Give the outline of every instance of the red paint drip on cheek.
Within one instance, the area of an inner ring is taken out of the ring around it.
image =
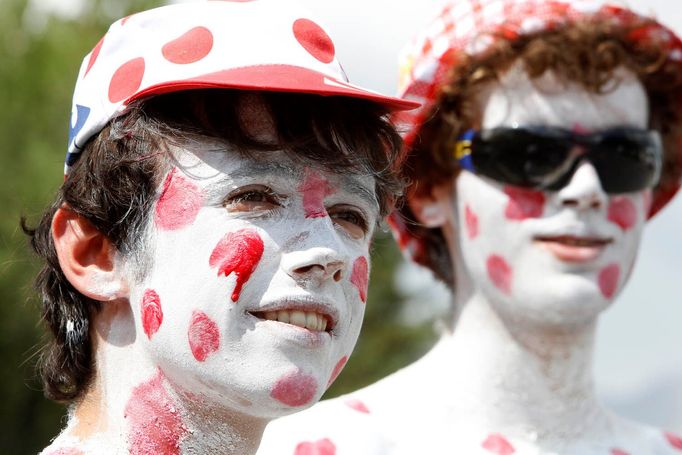
[[[371,414],[369,409],[365,404],[365,403],[360,400],[356,399],[348,399],[343,403],[347,406],[355,410],[356,411],[367,414]]]
[[[188,331],[188,339],[191,351],[196,360],[203,362],[209,355],[218,350],[220,343],[220,334],[217,324],[204,313],[199,311],[194,311],[190,323]]]
[[[472,240],[478,236],[479,232],[479,223],[477,215],[472,211],[468,204],[465,207],[465,219],[466,231],[469,239]]]
[[[666,432],[664,435],[671,446],[677,449],[682,450],[682,437],[676,435],[672,433]]]
[[[631,229],[636,224],[638,216],[636,207],[632,200],[625,196],[616,196],[611,198],[608,210],[608,220],[616,224],[624,231]]]
[[[236,277],[236,284],[231,297],[232,301],[235,302],[239,299],[243,286],[249,279],[256,268],[262,257],[264,249],[264,244],[258,233],[253,230],[247,229],[237,231],[228,233],[221,239],[214,249],[209,259],[209,263],[212,268],[218,268],[218,276],[222,275],[227,276],[234,273]]]
[[[167,230],[177,230],[193,223],[203,204],[203,194],[199,187],[189,180],[182,176],[181,172],[175,167],[168,175],[163,185],[162,193],[156,205],[155,214],[155,223],[160,229]]]
[[[301,406],[308,404],[314,399],[318,386],[315,378],[300,371],[299,369],[283,376],[277,381],[270,394],[272,398],[288,406],[294,407]]]
[[[360,298],[363,303],[366,302],[368,288],[369,276],[369,271],[367,259],[363,256],[356,258],[354,263],[350,280],[353,285],[358,289]]]
[[[499,455],[510,455],[516,452],[515,448],[511,444],[505,437],[499,434],[490,434],[482,444],[483,448],[492,453]]]
[[[306,218],[313,218],[326,217],[327,213],[324,204],[324,198],[334,193],[334,190],[326,179],[317,173],[307,169],[303,183],[298,187],[298,191],[301,192],[303,199],[303,205]]]
[[[336,455],[336,448],[333,442],[329,438],[326,438],[313,442],[308,441],[299,443],[295,448],[294,455]]]
[[[512,280],[512,270],[506,260],[500,256],[495,255],[491,255],[486,262],[487,272],[490,279],[494,286],[507,295],[511,294]]]
[[[348,360],[348,356],[343,356],[337,363],[334,368],[332,372],[329,380],[327,384],[327,387],[331,386],[331,385],[337,378],[345,366]]]
[[[128,422],[129,428],[128,440],[129,444],[129,453],[133,455],[166,454],[171,455],[180,454],[180,440],[188,432],[178,412],[177,407],[164,387],[163,382],[163,376],[161,371],[151,379],[134,388],[125,408],[125,418]]]
[[[545,199],[544,193],[538,191],[530,190],[508,186],[504,190],[505,194],[510,198],[505,210],[505,217],[510,220],[515,221],[522,221],[531,218],[536,218],[541,217],[544,209]]]
[[[141,310],[143,329],[149,340],[159,329],[163,320],[163,313],[159,296],[154,290],[148,289],[144,293],[141,305]]]
[[[598,279],[598,284],[602,293],[605,298],[610,299],[614,296],[617,286],[620,275],[620,269],[619,265],[615,264],[611,264],[599,272]]]

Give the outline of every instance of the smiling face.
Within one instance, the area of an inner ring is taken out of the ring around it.
[[[165,176],[147,237],[151,267],[131,292],[131,303],[145,350],[173,383],[191,394],[191,398],[219,403],[238,412],[261,417],[276,417],[314,403],[337,376],[354,347],[363,318],[368,276],[369,242],[380,212],[374,192],[374,178],[347,173],[337,174],[295,161],[282,152],[268,152],[249,158],[205,144],[199,149],[179,152],[179,164]]]
[[[458,240],[464,265],[474,284],[504,317],[530,324],[562,326],[589,322],[608,306],[626,282],[634,263],[651,196],[651,190],[615,195],[605,193],[593,165],[583,160],[566,186],[556,191],[540,191],[509,186],[463,170],[456,179],[455,192]],[[611,128],[627,126],[645,129],[648,124],[647,97],[641,84],[627,71],[616,72],[623,79],[616,89],[602,95],[592,94],[574,84],[561,82],[550,72],[531,82],[520,65],[515,65],[482,96],[482,130],[498,127],[541,126],[558,127],[583,133],[596,132]]]

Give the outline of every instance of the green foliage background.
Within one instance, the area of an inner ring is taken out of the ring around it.
[[[35,362],[39,355],[43,330],[38,319],[40,302],[30,286],[39,265],[31,255],[19,226],[20,216],[25,215],[34,225],[60,184],[71,104],[71,95],[80,63],[115,18],[103,12],[115,10],[121,15],[161,5],[161,1],[139,0],[90,0],[86,13],[74,21],[51,17],[41,30],[35,30],[26,26],[29,20],[26,0],[0,0],[0,190],[0,203],[5,212],[0,221],[0,349],[3,366],[0,370],[0,429],[0,454],[28,454],[38,452],[58,433],[64,422],[65,408],[43,398],[40,383],[34,371]],[[393,288],[393,273],[401,257],[388,233],[381,233],[374,243],[372,280],[363,333],[349,364],[326,396],[332,396],[347,392],[368,384],[410,362],[426,351],[435,339],[431,325],[405,327],[397,319],[402,301]]]

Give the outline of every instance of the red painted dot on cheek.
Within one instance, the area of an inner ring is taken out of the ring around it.
[[[308,19],[297,19],[293,25],[293,33],[296,39],[306,51],[312,55],[316,59],[323,63],[331,63],[335,55],[335,48],[333,42],[324,30],[316,23]]]
[[[324,198],[334,193],[334,189],[330,186],[328,181],[318,173],[307,169],[303,182],[299,185],[298,190],[302,195],[303,199],[303,205],[306,218],[315,218],[326,217],[327,213],[324,204]]]
[[[611,299],[614,295],[617,288],[618,281],[620,276],[620,266],[616,264],[611,264],[599,272],[598,279],[598,284],[602,293],[607,299]]]
[[[178,169],[174,168],[168,175],[164,182],[161,195],[156,205],[155,212],[155,223],[160,229],[167,230],[173,230],[180,229],[193,223],[203,204],[203,194],[200,188],[182,175]]]
[[[369,414],[370,412],[369,408],[365,405],[365,403],[360,400],[356,399],[348,399],[343,403],[347,406],[357,411],[362,413]]]
[[[672,433],[666,432],[664,434],[667,440],[671,446],[677,449],[682,451],[682,437],[676,435]]]
[[[496,255],[491,255],[487,260],[486,264],[488,276],[492,282],[499,290],[508,295],[511,294],[512,280],[512,270],[506,260],[500,256]]]
[[[120,66],[115,72],[110,82],[108,96],[111,103],[117,103],[126,99],[133,95],[140,87],[145,71],[145,59],[138,57],[127,62]]]
[[[165,454],[174,455],[180,454],[180,441],[187,433],[187,429],[178,413],[177,406],[163,386],[163,376],[160,371],[156,376],[144,383],[134,388],[126,405],[124,416],[128,423],[129,431],[128,437],[129,453],[133,455]]]
[[[622,230],[626,231],[632,228],[636,224],[638,216],[636,206],[630,198],[625,196],[617,196],[612,197],[608,208],[608,219],[619,226]]]
[[[334,368],[332,372],[329,380],[327,384],[328,388],[337,378],[345,366],[348,360],[348,356],[343,356],[337,363]]]
[[[232,301],[235,302],[239,299],[243,286],[247,282],[258,265],[262,257],[264,249],[264,244],[257,232],[251,229],[244,229],[233,232],[227,233],[219,242],[214,249],[209,259],[209,265],[213,268],[218,268],[218,276],[223,275],[227,277],[234,272],[236,278],[236,284],[231,297]]]
[[[283,376],[277,381],[270,394],[272,398],[288,406],[294,407],[301,406],[308,404],[314,399],[318,386],[315,378],[300,371],[299,369]]]
[[[499,455],[510,455],[516,452],[515,449],[507,439],[503,436],[499,434],[491,434],[483,441],[482,446],[483,448],[492,453]]]
[[[295,448],[294,455],[336,455],[336,448],[332,441],[327,438],[326,438],[313,442],[308,442],[308,441],[299,443]]]
[[[162,47],[162,53],[165,59],[176,64],[188,64],[196,62],[206,57],[210,52],[213,46],[213,34],[207,28],[199,26],[191,29],[179,37],[169,42]]]
[[[505,210],[505,215],[507,219],[515,221],[522,221],[526,219],[540,217],[544,211],[545,197],[543,193],[539,191],[529,190],[517,187],[507,186],[504,190],[505,194],[510,198]]]
[[[163,320],[163,312],[159,295],[154,290],[148,289],[144,292],[141,304],[141,311],[143,329],[149,340],[159,329]]]
[[[466,231],[469,239],[473,240],[478,236],[479,232],[479,223],[477,215],[472,211],[468,204],[465,207],[465,219]]]
[[[358,289],[360,298],[363,303],[366,302],[368,288],[369,276],[369,271],[367,259],[363,256],[357,258],[354,262],[350,280],[353,285]]]
[[[203,362],[209,355],[218,350],[220,342],[220,334],[217,324],[204,313],[199,311],[194,311],[190,323],[188,331],[188,339],[191,351],[196,360]]]

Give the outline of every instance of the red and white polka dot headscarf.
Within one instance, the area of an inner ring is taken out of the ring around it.
[[[122,113],[130,102],[153,95],[199,88],[224,88],[346,96],[365,99],[381,104],[392,110],[416,108],[416,103],[385,96],[350,84],[336,57],[334,43],[317,21],[304,9],[290,0],[233,0],[178,4],[141,12],[115,22],[83,61],[75,87],[65,172],[75,163],[83,146],[113,118]]]
[[[409,149],[438,98],[441,86],[446,83],[449,69],[455,64],[453,54],[462,52],[469,55],[484,53],[499,35],[511,41],[525,35],[558,28],[580,20],[607,21],[623,26],[640,21],[643,17],[632,11],[619,6],[606,4],[602,1],[584,0],[568,1],[536,0],[458,0],[450,2],[430,25],[402,50],[400,60],[399,95],[405,99],[421,103],[421,107],[408,112],[399,112],[393,116]],[[662,24],[652,21],[651,25],[632,34],[632,40],[644,42],[651,40],[666,47],[670,61],[678,63],[682,73],[682,43],[677,35]],[[394,232],[405,252],[418,262],[425,264],[424,249],[420,239],[415,238],[399,216],[393,215],[390,220]],[[679,187],[679,182],[676,186],[657,192],[652,205],[652,214],[661,208],[672,198]]]

